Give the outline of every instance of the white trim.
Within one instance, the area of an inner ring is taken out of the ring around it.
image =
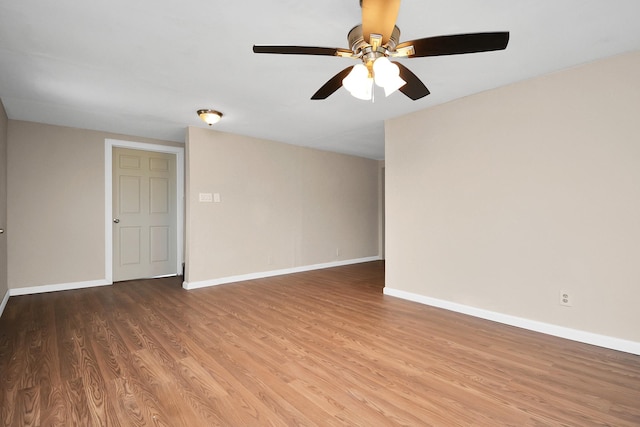
[[[110,283],[113,283],[113,237],[112,232],[113,228],[112,223],[112,152],[113,147],[120,147],[141,150],[174,154],[176,155],[176,221],[177,229],[176,274],[180,275],[182,270],[183,256],[184,226],[184,147],[169,146],[163,145],[111,139],[105,139],[105,280]]]
[[[640,342],[636,342],[569,328],[509,315],[473,307],[444,300],[424,296],[392,288],[385,287],[383,291],[385,295],[393,296],[407,300],[456,312],[521,328],[567,339],[633,354],[640,355]]]
[[[246,274],[202,281],[192,282],[183,282],[183,288],[189,290],[243,281],[270,277],[295,273],[335,267],[360,263],[381,260],[380,256],[375,256],[363,258],[338,261],[326,263],[303,266],[284,269]]]
[[[111,285],[112,283],[105,280],[94,280],[92,281],[87,281],[67,283],[48,285],[44,285],[20,288],[13,288],[9,290],[10,296],[16,296],[32,294],[70,290],[95,287],[102,286]]]
[[[2,298],[2,302],[0,304],[0,317],[1,317],[9,299],[10,295],[10,291],[8,289],[3,299]]]

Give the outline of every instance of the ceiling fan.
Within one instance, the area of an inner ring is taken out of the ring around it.
[[[348,34],[350,49],[306,46],[271,45],[253,45],[253,53],[337,56],[358,59],[362,63],[345,68],[330,79],[310,98],[314,100],[325,99],[343,86],[355,97],[368,100],[372,98],[373,90],[373,83],[384,88],[386,97],[397,89],[414,101],[431,93],[417,76],[401,63],[387,59],[390,58],[411,58],[493,51],[505,49],[509,40],[509,32],[495,32],[460,34],[430,37],[399,43],[400,29],[395,25],[400,5],[400,0],[359,0],[362,11],[362,24],[354,27]]]

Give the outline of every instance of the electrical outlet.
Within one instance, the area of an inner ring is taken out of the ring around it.
[[[340,249],[338,248],[336,248],[336,257],[339,257],[340,255]]]
[[[571,294],[568,292],[570,291],[562,290],[560,292],[560,299],[559,301],[560,305],[565,306],[572,306],[572,299]]]

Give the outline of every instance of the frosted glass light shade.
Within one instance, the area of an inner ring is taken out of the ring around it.
[[[222,113],[218,111],[209,109],[203,109],[197,111],[198,116],[206,123],[210,126],[220,121],[222,116]]]
[[[385,96],[388,96],[407,83],[399,75],[399,67],[395,64],[391,62],[385,57],[379,57],[373,64],[374,76],[376,85],[384,88]]]
[[[350,92],[351,95],[359,99],[366,100],[370,100],[372,97],[373,79],[369,77],[369,72],[367,68],[364,64],[356,64],[349,74],[343,79],[342,83],[346,90]]]

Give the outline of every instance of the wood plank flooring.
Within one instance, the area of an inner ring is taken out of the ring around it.
[[[384,263],[374,262],[188,291],[183,290],[179,278],[126,282],[104,287],[10,298],[0,323],[0,426],[389,426],[398,425],[421,426],[640,426],[640,357],[547,336],[454,313],[383,295]]]

